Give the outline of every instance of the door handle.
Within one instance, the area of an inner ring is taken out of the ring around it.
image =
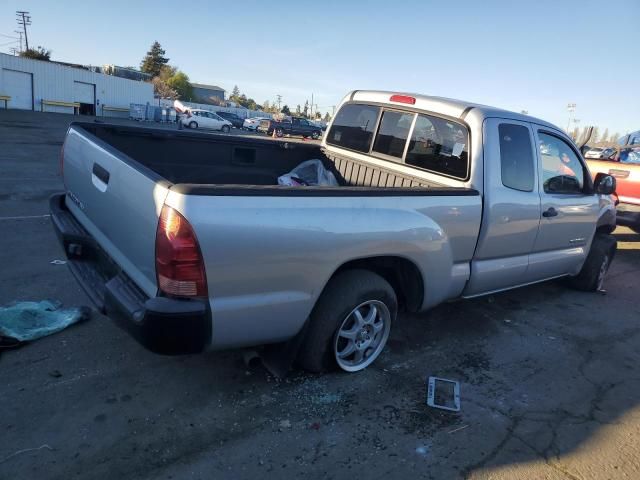
[[[109,171],[108,171],[103,167],[97,163],[94,163],[92,171],[93,175],[96,177],[105,184],[109,184],[110,175]]]
[[[547,218],[552,217],[554,217],[558,215],[558,213],[556,209],[552,207],[550,207],[542,213],[542,216]]]

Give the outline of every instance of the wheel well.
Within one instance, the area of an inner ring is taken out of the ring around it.
[[[616,227],[612,225],[606,224],[608,225],[602,225],[598,227],[597,226],[596,233],[598,233],[611,234],[615,229]]]
[[[359,259],[350,261],[342,265],[334,274],[334,276],[340,272],[351,269],[360,269],[369,270],[381,276],[391,285],[395,292],[398,299],[398,305],[401,310],[412,311],[418,311],[422,305],[424,294],[424,282],[421,273],[416,265],[411,261],[401,257],[386,256]]]

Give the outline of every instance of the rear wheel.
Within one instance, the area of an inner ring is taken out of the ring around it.
[[[282,129],[281,128],[277,128],[275,131],[276,135],[278,138],[283,137],[284,133]]]
[[[606,274],[616,253],[617,243],[616,238],[609,234],[596,233],[591,249],[579,274],[570,279],[570,285],[579,290],[588,291],[597,291],[603,289]]]
[[[230,131],[230,127],[227,125],[223,125],[221,130],[222,130],[223,133],[229,133]]]
[[[320,136],[320,132],[316,131],[315,130],[312,134],[312,139],[317,140]]]
[[[197,129],[198,127],[198,126],[197,122],[193,121],[192,121],[190,122],[189,122],[188,126],[190,127],[188,128]]]
[[[351,270],[337,274],[328,284],[310,315],[308,328],[300,351],[299,362],[304,369],[315,372],[338,368],[348,372],[355,372],[364,369],[376,360],[385,347],[392,323],[396,319],[397,309],[397,299],[394,290],[387,281],[375,273],[365,270]]]

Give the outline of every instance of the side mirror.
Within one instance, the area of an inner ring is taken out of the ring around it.
[[[617,186],[615,177],[611,176],[611,175],[600,172],[596,176],[594,180],[594,189],[597,194],[608,195],[614,194]]]

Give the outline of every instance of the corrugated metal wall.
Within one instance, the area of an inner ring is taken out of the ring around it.
[[[0,53],[0,95],[12,95],[5,90],[4,79],[4,70],[11,70],[29,73],[33,74],[33,91],[34,109],[39,112],[42,107],[42,100],[61,102],[74,102],[74,82],[82,82],[95,85],[96,115],[103,115],[102,105],[128,109],[131,103],[153,103],[153,87],[151,83],[130,80],[71,67],[64,66],[49,62],[27,59]],[[56,111],[72,113],[72,108],[47,106],[45,111]],[[10,100],[7,108],[12,107]]]

